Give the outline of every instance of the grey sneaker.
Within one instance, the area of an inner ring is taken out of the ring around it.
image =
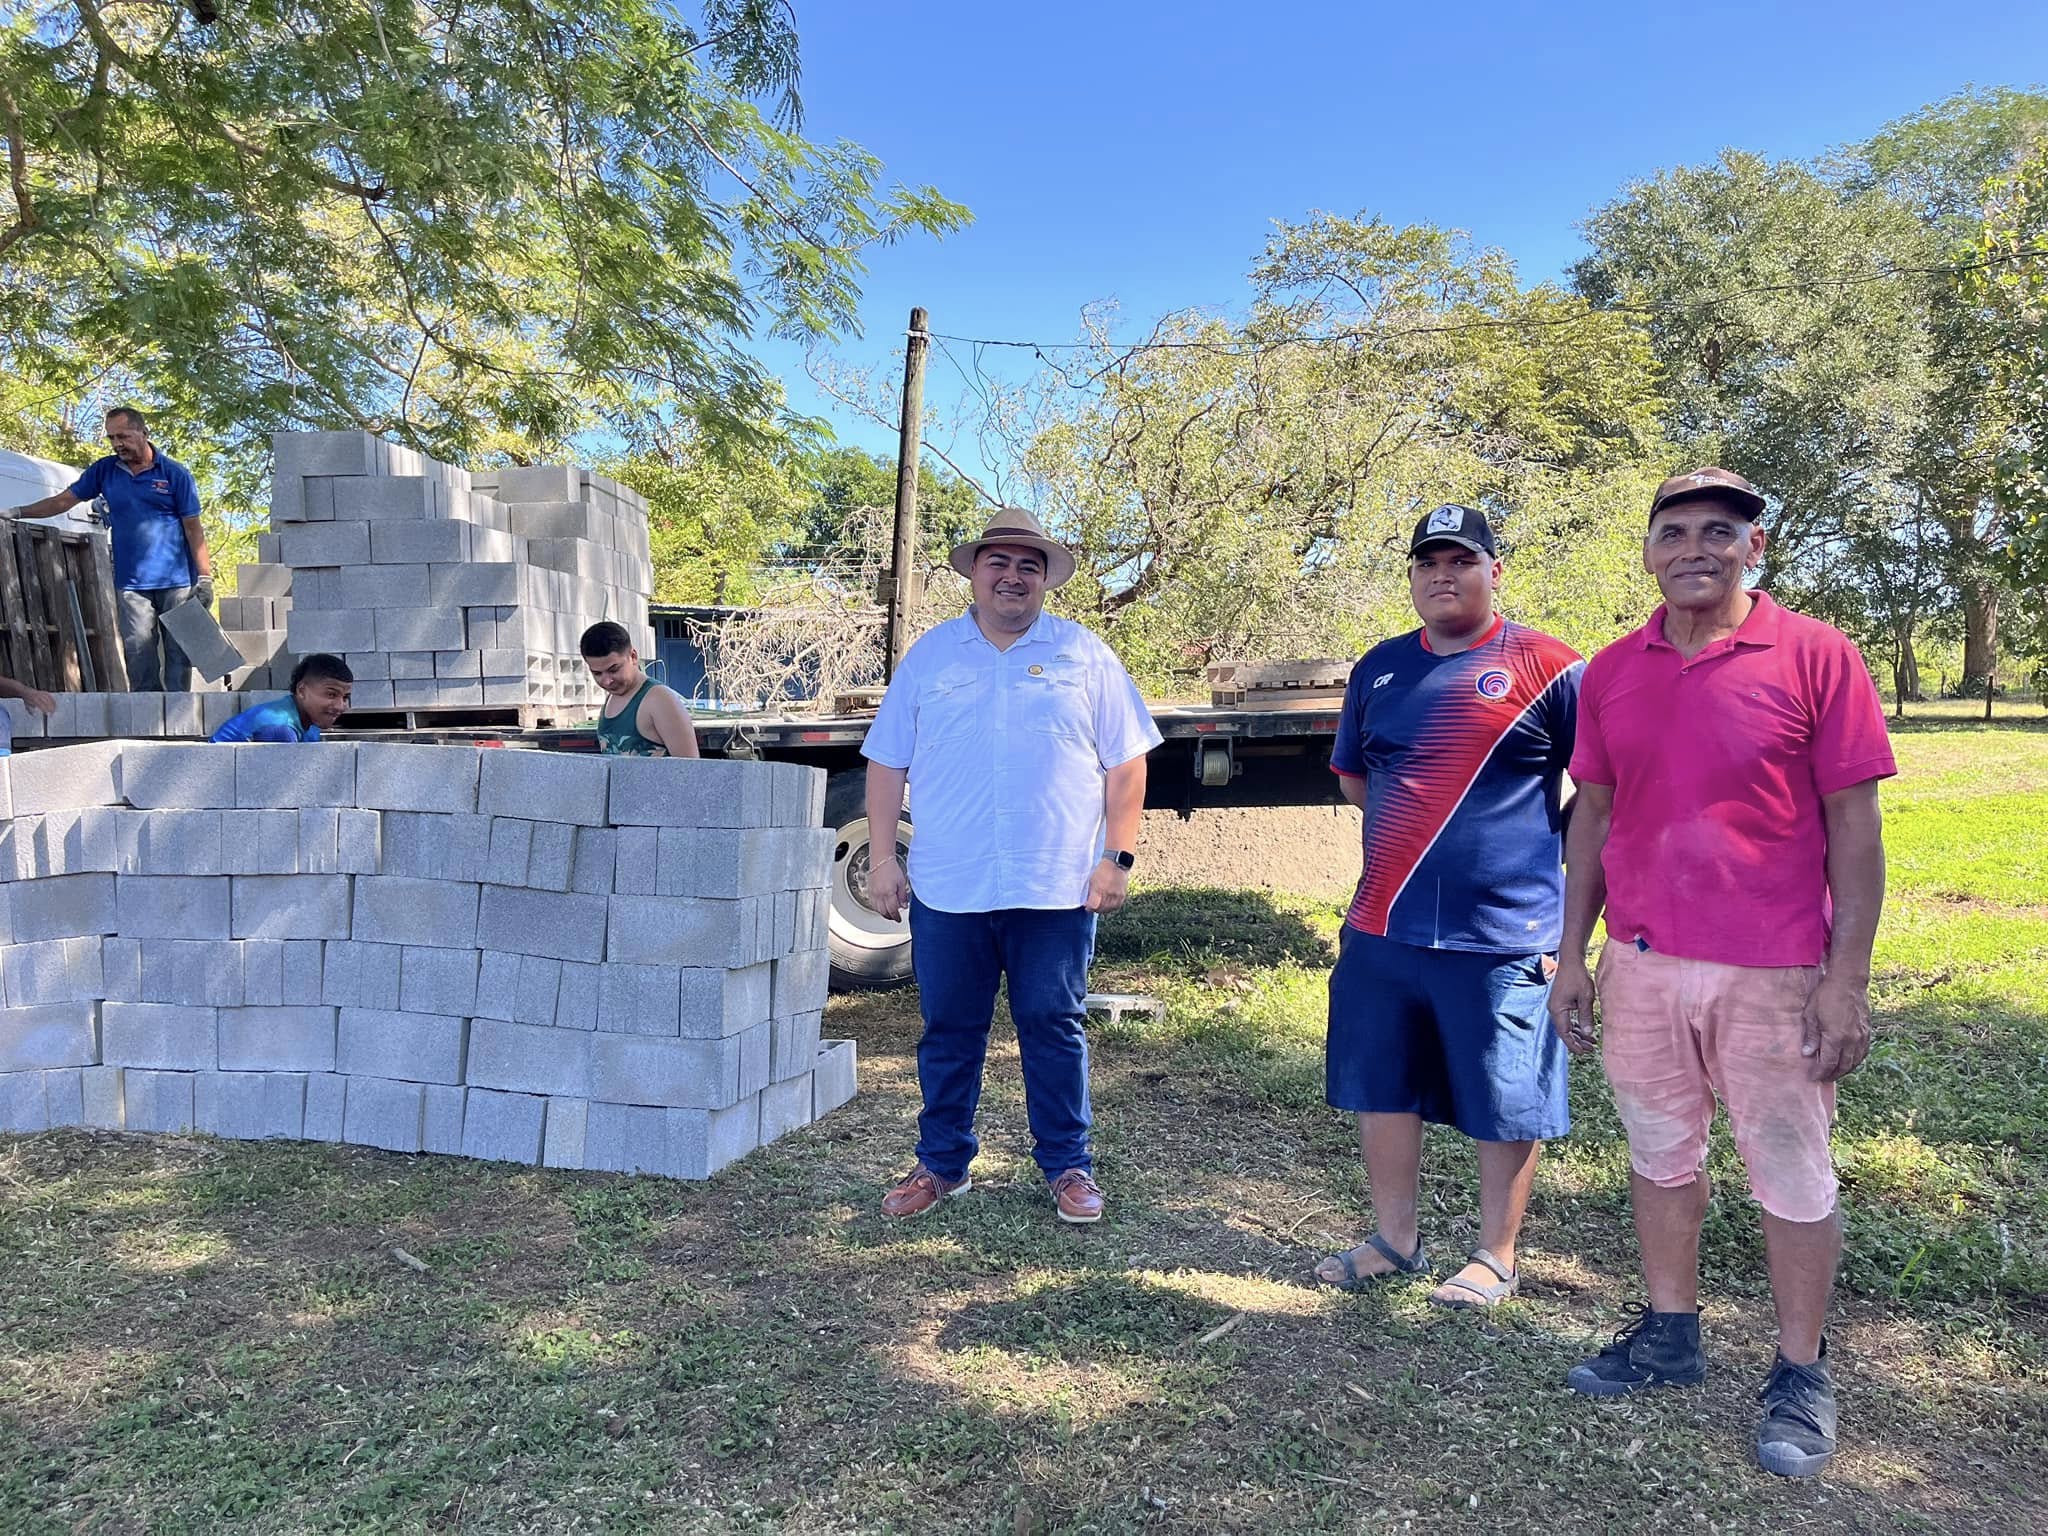
[[[1579,1393],[1596,1396],[1621,1396],[1652,1387],[1695,1385],[1704,1379],[1707,1367],[1701,1343],[1698,1313],[1655,1313],[1645,1303],[1600,1353],[1570,1369],[1566,1384]]]
[[[1756,1455],[1762,1469],[1784,1477],[1808,1477],[1820,1473],[1834,1456],[1837,1440],[1837,1410],[1824,1339],[1819,1358],[1812,1365],[1797,1365],[1777,1356],[1767,1381],[1759,1394],[1766,1411],[1756,1439]]]

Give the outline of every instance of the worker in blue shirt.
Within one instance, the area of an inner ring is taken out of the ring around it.
[[[350,706],[354,678],[351,670],[339,656],[315,652],[301,659],[292,673],[290,694],[243,710],[215,731],[210,739],[215,743],[318,742],[323,728],[332,728]]]
[[[159,621],[159,615],[191,596],[212,607],[211,557],[202,527],[195,481],[188,468],[154,448],[143,413],[125,405],[109,412],[104,420],[113,453],[92,463],[67,490],[11,510],[6,515],[22,519],[59,516],[77,505],[103,498],[111,534],[114,582],[118,592],[118,621],[131,691],[187,691],[191,686],[191,663]]]

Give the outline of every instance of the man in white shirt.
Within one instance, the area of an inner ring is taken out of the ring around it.
[[[973,1126],[998,984],[1007,977],[1037,1160],[1063,1222],[1094,1223],[1104,1209],[1090,1154],[1085,997],[1097,915],[1124,904],[1145,791],[1145,755],[1162,739],[1128,673],[1104,643],[1078,624],[1043,612],[1044,593],[1073,576],[1075,559],[1020,508],[1002,508],[982,535],[953,549],[950,563],[972,583],[973,606],[920,638],[903,658],[864,743],[872,866],[867,894],[874,908],[892,920],[908,906],[924,1030],[917,1050],[923,1102],[916,1168],[883,1198],[889,1216],[915,1216],[970,1188],[969,1167],[977,1147]],[[916,821],[908,874],[893,856],[907,782],[916,794]]]

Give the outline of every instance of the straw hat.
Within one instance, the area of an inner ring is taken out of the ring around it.
[[[951,567],[964,576],[971,576],[973,563],[981,547],[993,544],[1021,546],[1038,550],[1046,559],[1048,588],[1057,588],[1075,575],[1076,561],[1067,548],[1047,536],[1038,520],[1027,510],[1009,505],[996,510],[989,526],[977,537],[954,546],[949,556]]]

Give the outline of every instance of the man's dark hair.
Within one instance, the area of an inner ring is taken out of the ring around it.
[[[124,405],[111,409],[105,413],[105,420],[111,422],[118,418],[124,418],[137,429],[147,433],[148,423],[143,413],[135,407]]]
[[[352,671],[341,657],[327,653],[312,653],[300,659],[293,670],[290,681],[291,690],[295,691],[302,683],[329,681],[351,684],[355,681]]]
[[[594,659],[629,651],[633,648],[631,637],[623,625],[612,621],[601,621],[585,630],[580,639],[580,650],[583,658]]]

